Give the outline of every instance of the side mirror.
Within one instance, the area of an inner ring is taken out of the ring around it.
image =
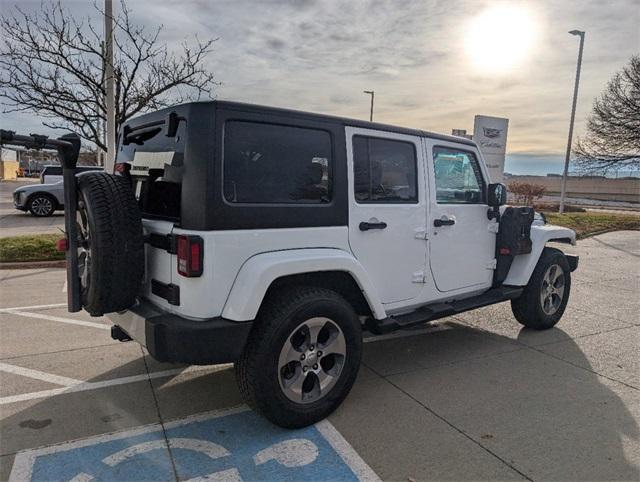
[[[507,200],[507,189],[505,185],[501,183],[493,183],[488,185],[488,205],[491,207],[498,207],[506,204]]]

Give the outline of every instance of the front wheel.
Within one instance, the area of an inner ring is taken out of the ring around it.
[[[56,208],[56,201],[50,195],[44,194],[35,194],[29,201],[28,209],[33,216],[38,217],[47,217],[51,216],[54,212]]]
[[[348,394],[355,380],[359,368],[362,349],[362,336],[360,322],[353,308],[338,294],[329,290],[310,287],[299,287],[285,291],[265,302],[257,319],[242,356],[235,366],[236,376],[241,393],[247,402],[275,424],[287,428],[297,428],[307,426],[325,418],[337,408]]]
[[[571,283],[571,271],[566,258],[560,250],[553,248],[544,248],[542,253],[528,283],[520,297],[511,301],[512,311],[517,320],[526,327],[541,330],[548,329],[554,326],[561,318],[565,310],[569,298]]]

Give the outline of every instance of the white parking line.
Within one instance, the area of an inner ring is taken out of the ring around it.
[[[53,308],[63,307],[67,306],[67,303],[55,303],[57,304],[36,305],[28,306],[14,307],[4,308],[0,308],[0,312],[7,312],[27,310],[39,310]]]
[[[8,364],[0,362],[0,371],[22,376],[64,386],[75,386],[84,382],[80,380],[56,375],[18,366]]]
[[[0,397],[0,405],[51,397],[58,395],[99,389],[114,386],[145,381],[149,379],[153,379],[176,376],[180,374],[208,370],[212,373],[226,369],[232,366],[232,364],[223,364],[225,365],[207,366],[191,366],[187,368],[180,368],[118,378],[96,382],[83,382],[81,381],[77,384],[56,389],[52,389],[22,394],[4,397]]]
[[[111,325],[97,323],[67,318],[53,316],[30,312],[10,310],[11,311],[4,311],[4,313],[16,315],[25,317],[30,318],[41,319],[49,321],[53,321],[63,323],[76,325],[101,329],[106,330],[111,330]]]

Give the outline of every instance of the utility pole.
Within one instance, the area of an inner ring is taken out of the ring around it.
[[[578,56],[577,67],[574,90],[573,100],[568,139],[561,188],[561,192],[559,208],[559,212],[561,215],[564,211],[566,188],[572,143],[572,139],[577,101],[583,51],[585,35],[585,31],[573,30],[569,32],[572,35],[576,35],[580,36],[579,52]]]
[[[113,9],[112,0],[105,0],[104,24],[105,42],[105,78],[106,96],[105,100],[106,108],[106,136],[107,156],[104,167],[106,172],[112,173],[114,169],[116,142],[115,100],[115,85],[113,61]]]
[[[374,96],[375,94],[373,90],[369,91],[363,91],[363,93],[368,94],[371,96],[370,107],[370,122],[374,121],[373,120],[374,99]]]

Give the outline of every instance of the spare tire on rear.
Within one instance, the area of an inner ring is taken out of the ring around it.
[[[141,288],[144,272],[144,245],[141,216],[128,179],[101,172],[92,172],[78,176],[78,211],[77,215],[78,235],[78,259],[82,305],[90,315],[97,316],[126,309],[134,304]]]

